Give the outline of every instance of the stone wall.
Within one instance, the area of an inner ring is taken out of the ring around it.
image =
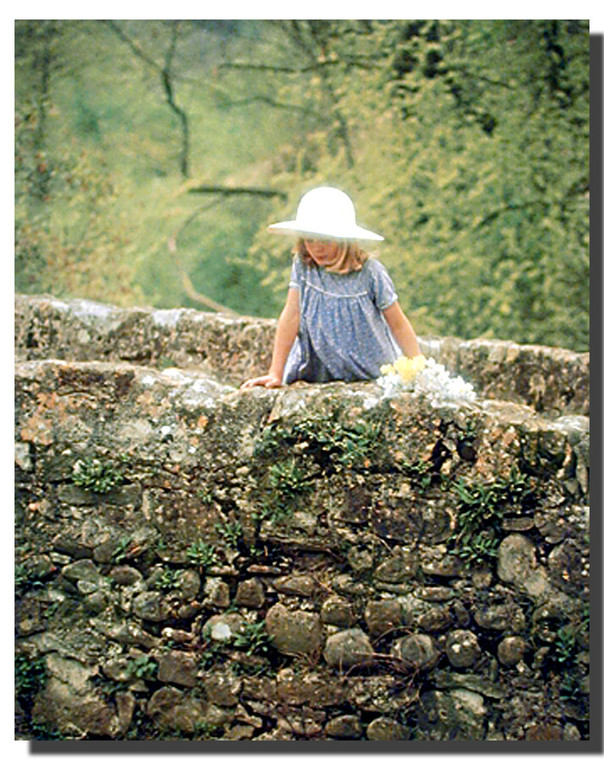
[[[476,404],[435,406],[407,392],[388,400],[375,382],[238,391],[240,379],[265,367],[275,325],[271,320],[233,319],[190,311],[122,310],[87,302],[18,297],[16,315],[16,515],[17,737],[58,739],[275,741],[324,740],[474,741],[589,740],[589,614],[587,357],[550,349],[468,341],[423,341],[449,366],[473,368],[464,378],[485,383]]]
[[[158,310],[147,308],[122,308],[79,299],[67,301],[49,297],[17,296],[15,324],[17,358],[21,360],[51,357],[73,361],[124,361],[161,368],[172,366],[206,372],[216,379],[237,385],[250,376],[264,373],[269,366],[276,320],[229,316],[186,309]],[[566,413],[587,415],[589,411],[589,355],[551,347],[522,345],[509,341],[479,339],[466,341],[449,337],[419,337],[423,352],[473,384],[483,397],[530,405],[538,411],[552,415]]]

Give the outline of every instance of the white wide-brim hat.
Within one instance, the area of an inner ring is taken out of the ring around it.
[[[268,227],[269,231],[282,234],[304,236],[316,238],[382,241],[383,237],[357,224],[354,204],[348,195],[341,190],[331,187],[319,187],[307,192],[300,200],[297,211],[296,219],[272,224]]]

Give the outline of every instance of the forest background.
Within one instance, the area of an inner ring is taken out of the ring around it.
[[[176,21],[28,20],[15,22],[15,289],[19,292],[86,298],[122,305],[180,306],[277,317],[289,282],[291,240],[265,232],[269,223],[294,217],[301,193],[320,184],[333,184],[347,191],[355,201],[359,222],[386,237],[376,250],[394,279],[402,305],[420,335],[496,338],[589,350],[589,22],[547,20],[236,20]]]

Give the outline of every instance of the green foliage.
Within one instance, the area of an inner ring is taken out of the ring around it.
[[[305,473],[299,468],[295,459],[291,458],[284,461],[275,463],[269,467],[268,476],[268,481],[270,489],[286,501],[293,502],[300,495],[308,490],[310,484],[305,480]]]
[[[290,428],[281,428],[276,425],[267,427],[255,450],[256,455],[262,457],[279,455],[283,452],[291,450],[298,451],[311,458],[324,469],[366,469],[374,463],[377,457],[383,454],[383,445],[384,421],[380,419],[358,419],[352,423],[340,421],[338,413],[328,418],[307,418],[295,423]],[[290,478],[302,487],[302,475],[293,463],[279,467],[289,467],[291,471]]]
[[[489,483],[467,483],[463,480],[453,482],[452,487],[457,498],[457,528],[455,536],[450,540],[450,552],[460,557],[467,565],[488,562],[496,556],[501,538],[501,521],[507,511],[520,509],[527,500],[535,498],[526,475],[514,471],[508,479],[499,479]]]
[[[557,663],[564,667],[574,664],[574,660],[577,646],[576,639],[576,632],[572,625],[569,624],[562,627],[557,631],[553,649],[553,657]]]
[[[47,672],[44,658],[31,659],[26,655],[22,654],[18,654],[15,659],[15,691],[18,698],[25,704],[29,704],[37,692],[43,689],[47,679]]]
[[[142,655],[128,662],[127,671],[127,675],[131,678],[153,680],[157,674],[158,666],[156,662],[146,655]]]
[[[409,479],[412,486],[420,492],[425,492],[431,486],[433,479],[430,462],[419,461],[415,462],[406,462],[401,464],[401,470]]]
[[[243,530],[242,525],[238,522],[225,522],[216,526],[217,531],[231,548],[237,548],[243,535]]]
[[[158,588],[164,591],[171,591],[180,588],[182,577],[182,570],[173,570],[169,568],[163,568],[162,572],[154,579],[153,583],[154,587]]]
[[[121,466],[111,461],[105,461],[94,458],[85,458],[76,460],[73,469],[72,481],[78,486],[99,494],[107,493],[116,487],[122,484],[124,477]]]
[[[132,539],[128,536],[124,536],[119,541],[111,556],[112,563],[119,564],[128,558],[129,552],[133,545]]]
[[[15,565],[15,589],[17,594],[22,594],[30,590],[43,587],[44,583],[33,570],[24,564],[19,563]]]
[[[240,633],[237,633],[233,640],[233,646],[240,649],[244,650],[247,655],[265,655],[269,653],[272,637],[267,634],[266,629],[266,625],[264,621],[259,621],[255,623],[247,622]]]
[[[224,641],[219,641],[212,639],[210,636],[204,637],[199,654],[200,667],[203,669],[209,669],[215,664],[221,662],[225,659],[225,655],[226,645]]]
[[[216,548],[201,539],[189,546],[186,551],[187,558],[190,562],[203,568],[209,567],[217,562]]]
[[[350,192],[358,206],[360,221],[386,236],[379,250],[395,281],[404,308],[419,333],[511,339],[587,350],[589,323],[589,27],[587,21],[547,20],[338,20],[140,21],[111,22],[88,20],[15,22],[16,150],[16,289],[93,298],[127,304],[143,302],[165,307],[200,305],[184,288],[179,266],[189,275],[195,289],[234,310],[275,317],[287,289],[290,242],[265,232],[267,223],[292,216],[302,191],[321,183],[337,184]],[[276,195],[198,192],[199,186],[272,189]],[[188,121],[188,178],[182,174],[183,113]],[[166,96],[165,77],[172,85],[172,101]]]

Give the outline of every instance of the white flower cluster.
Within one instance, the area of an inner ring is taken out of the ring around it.
[[[452,376],[444,366],[436,362],[433,358],[428,358],[423,369],[418,372],[413,379],[405,380],[397,373],[388,373],[377,379],[377,383],[383,389],[385,397],[392,397],[401,391],[412,390],[415,395],[427,396],[431,403],[435,405],[444,402],[475,402],[476,394],[472,385],[458,376]]]

